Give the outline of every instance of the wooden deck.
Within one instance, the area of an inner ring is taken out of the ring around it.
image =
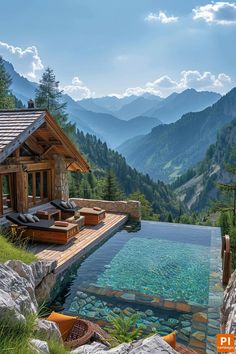
[[[106,213],[105,221],[95,226],[87,226],[76,235],[68,244],[64,245],[55,245],[51,244],[35,243],[30,246],[30,251],[37,255],[38,258],[44,260],[56,260],[57,262],[56,274],[62,273],[64,271],[75,262],[77,261],[103,240],[107,238],[111,235],[123,225],[124,225],[129,217],[125,214],[114,214]]]

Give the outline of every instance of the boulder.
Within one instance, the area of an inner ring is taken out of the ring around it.
[[[55,261],[38,261],[33,263],[32,262],[31,266],[34,278],[35,283],[35,287],[37,287],[41,282],[48,274],[53,273],[57,265],[57,262]]]
[[[46,320],[40,320],[40,318],[37,322],[37,327],[35,333],[35,335],[39,334],[40,336],[47,340],[53,338],[59,341],[63,341],[62,340],[61,334],[58,327],[54,322]]]
[[[46,275],[40,283],[35,289],[35,295],[38,302],[40,304],[46,301],[50,298],[50,294],[53,287],[55,285],[56,277],[54,273],[48,273],[50,274]]]
[[[35,349],[35,353],[40,354],[50,354],[49,348],[47,342],[41,340],[35,339],[31,339],[30,342],[31,347],[34,349]]]
[[[177,352],[171,347],[158,335],[153,336],[148,338],[135,341],[131,343],[125,343],[111,349],[108,348],[102,344],[98,343],[93,343],[89,345],[82,346],[77,349],[72,351],[71,354],[129,354],[145,354],[149,353],[154,354],[176,354]]]
[[[5,320],[6,308],[6,304],[10,304],[10,309],[15,312],[15,318],[20,318],[19,315],[20,314],[24,315],[32,313],[36,313],[37,309],[37,302],[35,297],[34,288],[30,280],[20,276],[19,274],[7,265],[3,264],[0,264],[0,277],[1,301],[2,307],[0,307],[0,318]]]
[[[221,309],[221,329],[222,333],[229,333],[236,334],[236,269],[233,273],[225,290],[224,295],[223,305]]]

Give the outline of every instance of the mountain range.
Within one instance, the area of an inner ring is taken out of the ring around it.
[[[232,120],[236,115],[236,87],[211,106],[199,112],[194,112],[183,115],[181,119],[172,124],[156,126],[150,133],[130,140],[119,147],[117,150],[125,156],[129,164],[139,170],[149,174],[154,179],[159,179],[170,182],[179,176],[192,166],[193,166],[203,158],[206,151],[210,144],[215,143],[217,135],[217,131]]]
[[[115,96],[111,96],[96,98],[92,98],[76,101],[66,94],[63,95],[63,100],[67,102],[67,111],[71,121],[75,123],[77,128],[87,133],[94,134],[103,141],[107,142],[108,146],[114,148],[128,140],[141,134],[146,134],[150,132],[152,128],[164,122],[161,118],[161,114],[166,121],[168,112],[176,112],[176,116],[170,119],[177,119],[180,117],[179,112],[184,112],[197,109],[208,106],[212,101],[216,101],[219,95],[215,93],[203,92],[198,92],[194,90],[187,90],[179,94],[173,94],[164,99],[154,95],[147,93],[141,96],[126,96],[119,98]],[[16,72],[12,64],[5,61],[5,68],[12,78],[12,84],[11,88],[14,95],[26,105],[29,98],[34,98],[35,94],[35,90],[38,84],[28,80]],[[162,114],[158,113],[159,108]]]

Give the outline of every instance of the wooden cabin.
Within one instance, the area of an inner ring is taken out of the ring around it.
[[[14,211],[23,212],[27,212],[29,208],[48,202],[54,199],[62,199],[67,200],[69,196],[69,192],[67,171],[72,171],[89,172],[89,166],[81,154],[47,110],[29,109],[23,110],[0,110],[0,217]]]

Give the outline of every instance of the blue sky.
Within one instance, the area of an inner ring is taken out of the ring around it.
[[[38,81],[44,68],[48,66],[53,67],[63,89],[76,99],[93,96],[99,96],[111,94],[128,95],[133,93],[140,94],[148,92],[165,96],[175,91],[180,91],[191,86],[200,90],[208,89],[224,93],[236,84],[236,67],[235,63],[236,51],[236,3],[186,0],[35,0],[12,0],[1,4],[0,19],[0,54],[6,59],[12,62],[18,72],[34,81]]]

